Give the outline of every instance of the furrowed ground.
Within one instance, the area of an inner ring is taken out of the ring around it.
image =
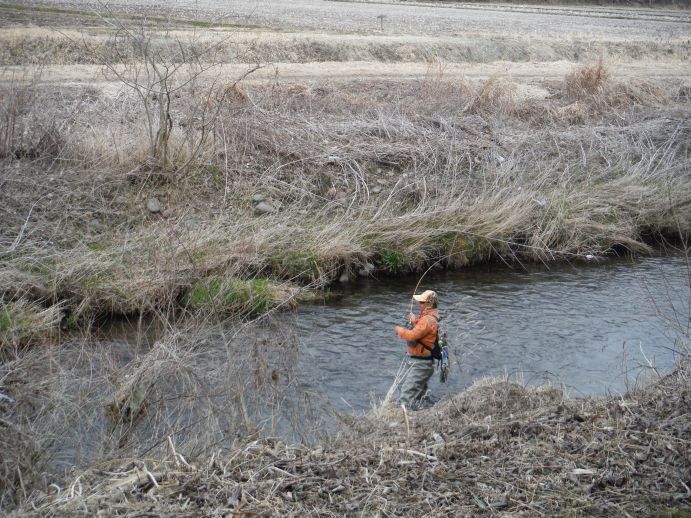
[[[204,325],[221,320],[231,329],[256,317],[324,296],[328,287],[361,276],[385,276],[492,261],[574,261],[615,253],[651,253],[661,242],[684,243],[691,225],[691,108],[691,15],[685,10],[352,2],[172,2],[164,9],[155,3],[136,1],[103,5],[95,2],[0,2],[0,317],[0,407],[5,473],[0,490],[3,507],[69,515],[108,505],[121,514],[135,514],[156,502],[182,514],[242,511],[263,514],[297,512],[400,515],[409,503],[395,496],[411,475],[449,480],[443,507],[423,491],[412,505],[417,514],[497,512],[513,513],[636,514],[688,507],[688,442],[678,421],[688,420],[688,399],[680,395],[678,416],[669,414],[669,380],[689,380],[686,366],[640,396],[672,423],[661,432],[667,442],[647,441],[649,422],[613,400],[582,403],[516,392],[520,409],[538,429],[522,434],[523,416],[500,414],[505,427],[493,434],[460,432],[486,415],[467,413],[458,423],[441,421],[442,446],[424,446],[437,414],[419,415],[408,434],[396,428],[390,458],[380,457],[394,483],[373,483],[375,445],[389,433],[370,423],[349,422],[353,435],[341,446],[331,445],[323,471],[297,472],[291,452],[262,441],[260,453],[248,442],[227,454],[252,459],[250,473],[219,457],[194,459],[194,470],[179,459],[255,430],[263,402],[275,397],[270,381],[258,383],[254,395],[231,396],[232,410],[204,406],[210,417],[189,443],[168,443],[190,420],[172,420],[165,411],[132,411],[145,379],[147,399],[181,383],[196,419],[201,390],[229,373],[221,370],[207,379],[184,362],[194,362]],[[103,404],[86,411],[81,398],[103,391],[116,396],[115,427],[125,427],[119,442],[95,462],[112,462],[111,480],[92,467],[76,500],[74,483],[49,473],[56,444]],[[87,352],[90,335],[112,316],[157,319],[169,329],[158,346],[123,368],[135,376],[120,379],[121,369]],[[474,471],[462,480],[451,474],[458,456],[468,449],[485,452],[513,440],[546,449],[539,469],[507,456],[512,470]],[[73,371],[65,353],[77,344],[100,377],[74,382],[86,391],[77,396],[63,378]],[[611,464],[591,465],[588,444],[603,439],[624,447]],[[562,423],[581,439],[555,453],[544,441],[563,444]],[[350,455],[361,460],[336,476],[325,466]],[[236,394],[248,372],[239,368],[221,391]],[[343,482],[314,492],[312,484],[326,477]],[[239,425],[220,425],[222,412],[236,412]],[[571,415],[581,403],[587,416],[572,423]],[[688,347],[688,330],[680,329],[680,351]],[[558,455],[559,474],[550,466],[546,455]],[[519,484],[527,468],[538,479]],[[649,448],[634,462],[627,453]],[[24,374],[41,372],[41,383]],[[492,390],[523,390],[498,384]],[[381,419],[401,424],[400,415]]]

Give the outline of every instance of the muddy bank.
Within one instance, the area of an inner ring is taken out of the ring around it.
[[[439,407],[407,416],[394,409],[383,408],[365,419],[344,418],[345,433],[320,447],[288,446],[274,439],[246,440],[227,453],[189,460],[177,455],[172,440],[165,458],[136,458],[87,470],[64,484],[37,491],[21,509],[21,516],[91,516],[103,510],[118,516],[135,516],[144,511],[180,515],[246,513],[261,515],[358,514],[449,516],[472,516],[483,513],[529,516],[536,514],[594,516],[659,515],[690,512],[691,494],[687,485],[691,466],[689,430],[691,407],[691,369],[687,361],[670,374],[654,379],[652,384],[619,396],[601,399],[568,400],[554,387],[526,388],[499,380],[483,380]]]

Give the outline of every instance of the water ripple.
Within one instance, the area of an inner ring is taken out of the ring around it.
[[[433,389],[442,397],[456,392],[483,376],[508,376],[526,383],[550,382],[565,387],[575,396],[625,390],[627,381],[625,373],[645,363],[640,348],[663,369],[673,366],[674,332],[660,320],[658,311],[672,320],[682,312],[681,322],[687,322],[689,303],[688,274],[684,258],[645,258],[637,262],[616,262],[594,266],[551,266],[549,270],[537,267],[528,270],[489,268],[431,274],[425,278],[424,287],[438,290],[443,322],[453,346],[453,357],[462,359],[460,366],[455,365],[449,383],[441,385],[434,379]],[[303,352],[300,368],[305,380],[321,380],[323,390],[336,405],[365,411],[371,407],[370,396],[382,398],[405,355],[404,343],[395,336],[393,327],[403,323],[410,306],[410,296],[417,278],[362,282],[348,291],[343,298],[331,304],[301,308],[292,318],[302,337]]]

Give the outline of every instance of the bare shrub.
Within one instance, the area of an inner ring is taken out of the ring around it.
[[[214,126],[225,94],[229,92],[228,87],[216,78],[210,76],[210,71],[218,65],[217,53],[227,43],[227,39],[200,45],[196,39],[186,40],[176,36],[176,45],[160,47],[159,34],[149,28],[144,21],[138,26],[128,23],[123,19],[107,13],[116,28],[108,51],[99,55],[106,76],[118,80],[135,94],[143,111],[148,144],[148,168],[167,172],[172,164],[173,174],[183,171],[197,158]],[[177,143],[174,136],[178,129],[183,129]],[[258,65],[243,74],[242,79],[257,69]],[[176,100],[185,98],[186,104]]]

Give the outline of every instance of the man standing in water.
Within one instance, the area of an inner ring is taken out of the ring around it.
[[[413,295],[414,300],[420,303],[420,313],[417,318],[411,313],[408,318],[413,329],[406,329],[397,325],[396,330],[397,335],[408,342],[409,370],[402,383],[400,401],[407,409],[415,409],[419,407],[422,398],[427,390],[427,384],[434,372],[434,361],[432,357],[432,352],[437,338],[439,318],[437,307],[437,293],[431,290],[427,290],[420,295]]]

